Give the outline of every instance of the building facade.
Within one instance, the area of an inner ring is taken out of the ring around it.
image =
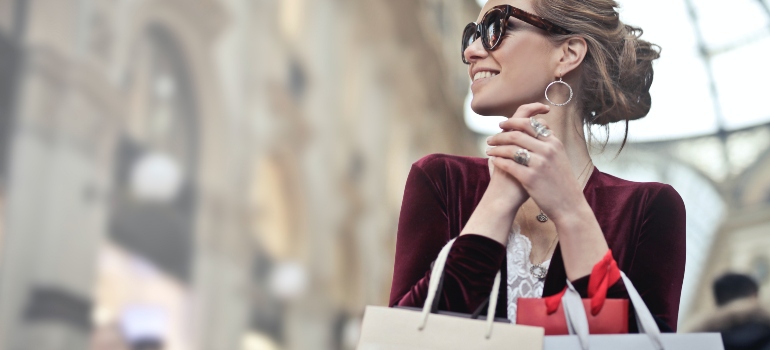
[[[21,57],[12,67],[18,78],[10,88],[14,107],[4,188],[6,202],[0,280],[0,347],[4,349],[85,349],[99,331],[138,313],[162,324],[153,330],[129,330],[162,337],[170,349],[240,349],[256,338],[283,348],[336,348],[343,345],[344,323],[359,316],[365,304],[384,304],[389,290],[396,225],[403,185],[411,163],[428,153],[475,154],[475,138],[462,123],[462,104],[468,81],[453,39],[478,9],[474,4],[443,1],[372,1],[118,0],[38,1],[2,0],[0,28]]]

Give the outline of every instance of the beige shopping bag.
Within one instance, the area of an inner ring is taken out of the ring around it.
[[[480,320],[429,313],[436,295],[439,283],[449,251],[454,241],[453,239],[443,248],[434,264],[429,285],[428,295],[422,311],[372,306],[366,307],[358,350],[425,349],[498,349],[543,350],[544,329],[540,327],[514,325],[510,323],[494,322],[494,313],[497,301],[500,281],[500,272],[496,277],[489,301],[487,320]]]

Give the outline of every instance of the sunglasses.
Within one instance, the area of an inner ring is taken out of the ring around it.
[[[518,19],[533,26],[554,34],[571,34],[571,32],[557,25],[546,19],[509,5],[500,5],[492,8],[484,14],[479,24],[471,22],[467,25],[463,31],[462,38],[461,55],[463,63],[469,64],[465,57],[464,52],[474,41],[480,37],[484,48],[488,51],[495,50],[504,37],[508,24],[509,17],[513,17]]]

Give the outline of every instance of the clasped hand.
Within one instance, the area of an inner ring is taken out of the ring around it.
[[[513,194],[515,211],[531,196],[538,206],[555,222],[562,216],[585,200],[578,182],[573,174],[571,165],[563,144],[555,134],[548,136],[539,136],[531,124],[530,117],[550,112],[550,107],[538,102],[520,106],[512,117],[500,123],[503,132],[489,137],[486,142],[492,147],[486,151],[494,167],[489,189],[509,195]],[[516,152],[523,148],[529,151],[530,159],[526,166],[513,161]],[[538,119],[542,125],[548,126],[544,120]],[[498,173],[501,169],[505,174]]]

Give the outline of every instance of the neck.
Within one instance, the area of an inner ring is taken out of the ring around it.
[[[586,167],[587,163],[591,160],[585,138],[584,130],[581,118],[578,117],[578,109],[574,103],[566,106],[551,106],[550,112],[536,117],[543,118],[552,132],[563,144],[568,158],[570,162],[573,175],[577,178]],[[590,176],[590,173],[583,175]]]

